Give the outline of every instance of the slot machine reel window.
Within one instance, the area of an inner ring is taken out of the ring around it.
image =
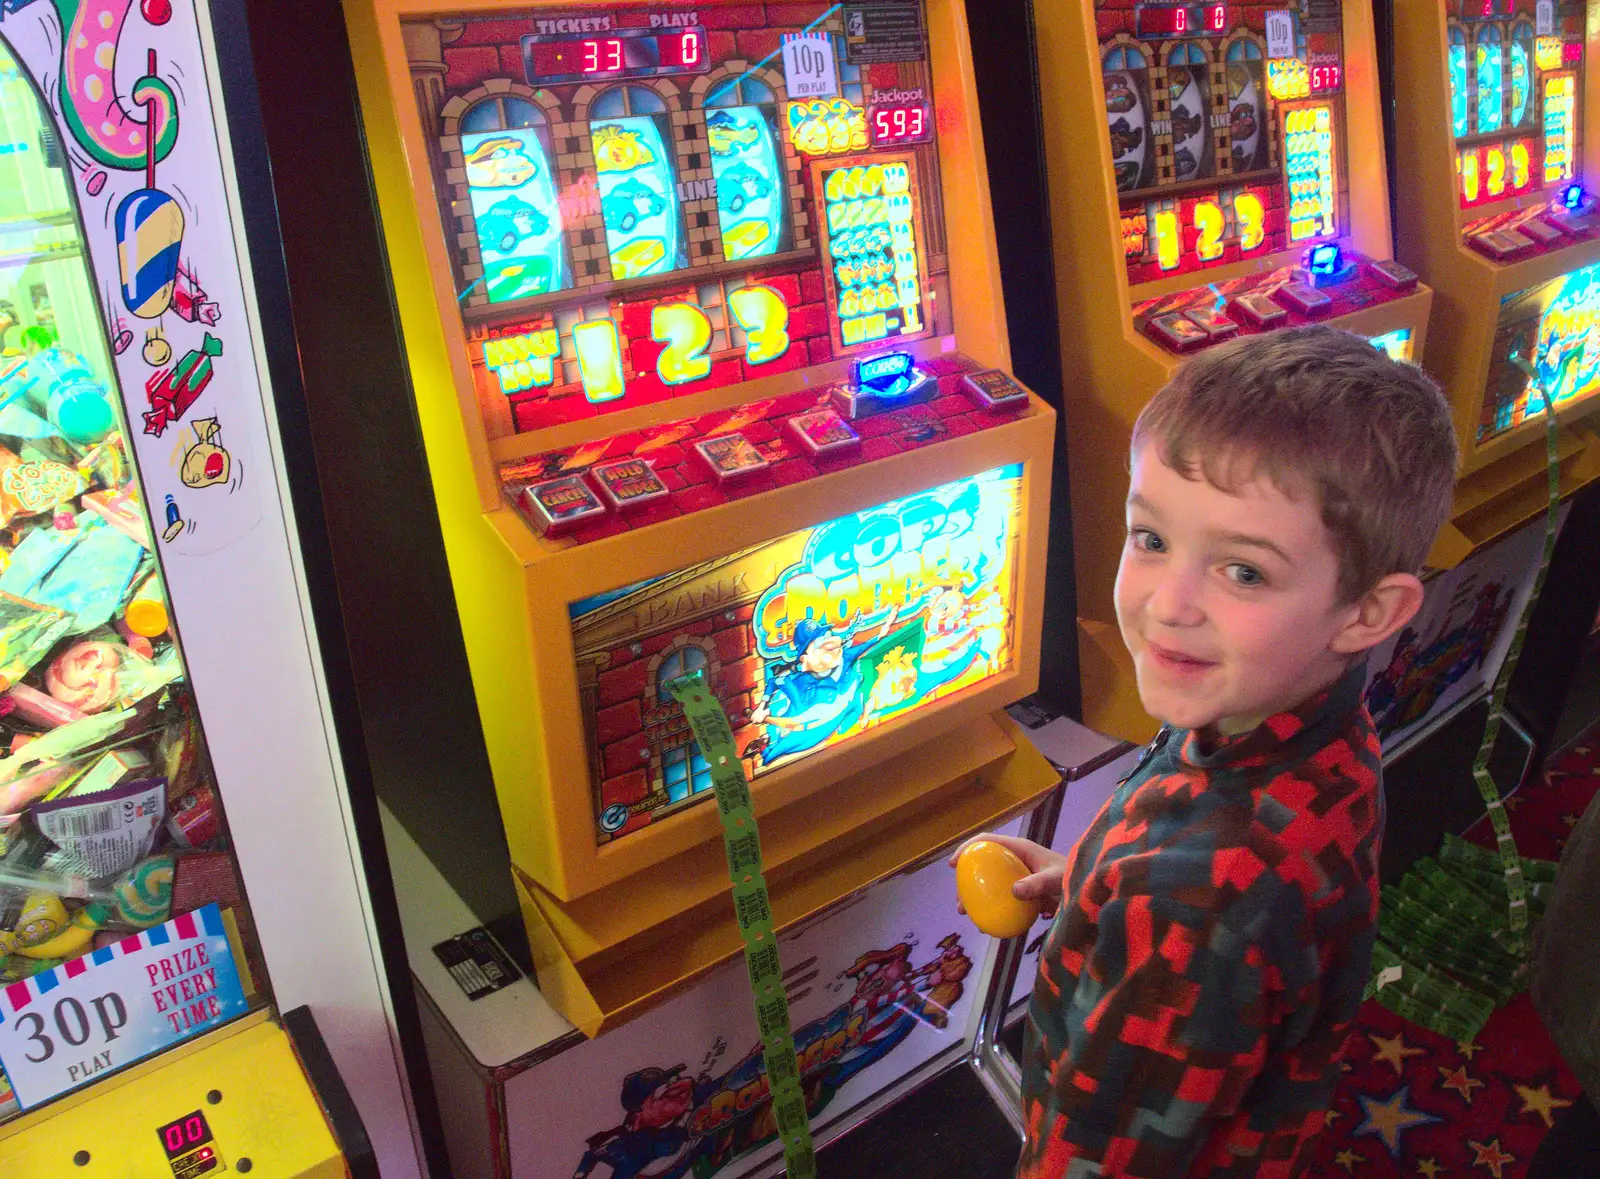
[[[1153,181],[1155,156],[1150,124],[1149,61],[1140,49],[1129,46],[1116,46],[1104,55],[1102,64],[1109,137],[1118,192],[1129,192],[1148,187]]]
[[[1191,42],[1178,42],[1171,47],[1166,62],[1170,117],[1173,145],[1173,164],[1176,181],[1180,183],[1213,175],[1215,168],[1210,115],[1211,101],[1209,74],[1209,58],[1200,46]]]
[[[1481,135],[1500,131],[1503,122],[1504,70],[1503,36],[1498,26],[1490,24],[1478,28],[1476,39],[1476,129]]]
[[[717,191],[717,208],[724,259],[738,261],[768,256],[788,249],[791,223],[786,196],[788,184],[777,128],[777,99],[770,87],[747,74],[718,84],[706,100],[706,126],[712,169]]]
[[[1229,45],[1226,56],[1226,72],[1233,167],[1234,174],[1256,171],[1266,167],[1268,162],[1267,107],[1263,57],[1260,45],[1248,38],[1242,38]]]
[[[565,250],[562,214],[553,177],[548,120],[540,108],[526,99],[505,95],[480,102],[463,114],[461,136],[471,210],[483,267],[482,283],[491,304],[564,290],[572,283]]]
[[[1534,40],[1534,25],[1523,17],[1512,26],[1509,54],[1509,83],[1510,101],[1509,126],[1515,129],[1531,125],[1535,114],[1535,104],[1533,100]]]
[[[686,238],[679,202],[671,120],[663,98],[648,86],[620,85],[599,94],[590,110],[590,129],[602,217],[604,223],[612,278],[622,280],[667,273],[688,266]]]

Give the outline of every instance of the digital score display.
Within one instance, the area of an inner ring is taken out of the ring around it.
[[[1157,39],[1205,36],[1228,31],[1229,23],[1226,3],[1207,3],[1203,4],[1139,4],[1135,11],[1136,36],[1140,39]]]
[[[871,108],[869,122],[873,145],[879,147],[928,142],[932,139],[933,123],[926,105],[921,103],[901,104],[878,105]]]
[[[1315,95],[1337,93],[1342,87],[1342,65],[1336,60],[1325,63],[1312,62],[1309,71],[1310,92]]]
[[[202,1111],[197,1110],[156,1129],[163,1149],[175,1175],[187,1179],[205,1174],[218,1168],[219,1162],[212,1147],[213,1135]]]
[[[522,38],[524,67],[529,85],[539,85],[595,79],[616,79],[686,73],[702,73],[710,68],[705,29],[699,25],[668,31],[619,29],[584,37],[527,35]]]
[[[1508,18],[1514,15],[1515,0],[1462,0],[1460,8],[1460,19],[1464,21],[1478,21]]]

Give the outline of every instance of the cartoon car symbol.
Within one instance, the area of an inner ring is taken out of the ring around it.
[[[734,154],[742,148],[754,145],[760,139],[760,128],[756,123],[737,119],[725,111],[718,111],[707,118],[708,141],[712,154],[723,156]]]
[[[759,172],[747,164],[739,163],[730,168],[717,179],[719,204],[733,213],[739,213],[749,201],[763,198],[771,192],[771,182]]]
[[[519,140],[510,136],[496,136],[481,142],[465,158],[468,185],[477,188],[513,188],[522,186],[537,175],[538,166],[526,153],[526,146]]]
[[[620,185],[602,200],[602,215],[607,227],[625,233],[632,231],[639,220],[660,214],[666,207],[666,202],[662,196],[638,180],[629,180]]]
[[[550,227],[549,219],[535,207],[513,195],[495,203],[477,222],[480,239],[501,253],[510,253],[523,239],[544,234]]]

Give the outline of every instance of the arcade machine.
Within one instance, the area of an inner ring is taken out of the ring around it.
[[[1560,426],[1561,494],[1565,496],[1600,477],[1600,444],[1591,415],[1600,407],[1594,347],[1594,300],[1600,292],[1600,230],[1590,194],[1597,160],[1587,129],[1598,97],[1586,83],[1587,65],[1600,30],[1583,5],[1545,0],[1453,0],[1394,6],[1393,28],[1397,251],[1437,291],[1432,334],[1422,361],[1450,395],[1464,460],[1453,521],[1441,543],[1456,561],[1542,513],[1547,493],[1542,402],[1510,358],[1517,355],[1532,363],[1551,391]]]
[[[0,8],[0,779],[0,1172],[10,1176],[177,1174],[347,1175],[358,1163],[339,1140],[308,1072],[326,1061],[287,1030],[289,1008],[323,1013],[323,1032],[387,1175],[419,1174],[371,904],[360,872],[298,566],[297,532],[284,497],[252,282],[246,258],[208,7],[179,3],[48,4],[9,0]]]
[[[1075,1],[1035,7],[1044,135],[1053,196],[1052,215],[1071,480],[1084,720],[1092,729],[1138,741],[1157,728],[1139,706],[1132,668],[1116,628],[1111,592],[1122,545],[1128,438],[1137,413],[1187,355],[1220,340],[1324,321],[1364,335],[1401,359],[1420,357],[1432,295],[1392,253],[1371,9],[1365,3],[1313,0],[1277,4]]]
[[[346,5],[372,164],[420,420],[514,877],[543,997],[590,1036],[642,1012],[738,949],[709,769],[665,683],[702,670],[729,716],[754,799],[777,926],[819,913],[971,832],[1022,812],[1057,782],[1000,707],[1035,689],[1054,412],[1012,378],[962,4],[602,5],[352,0]]]

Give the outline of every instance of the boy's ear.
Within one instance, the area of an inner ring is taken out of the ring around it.
[[[1330,649],[1340,654],[1355,655],[1375,647],[1396,632],[1416,615],[1425,599],[1421,580],[1412,574],[1396,573],[1386,576],[1347,608],[1348,616],[1346,623],[1330,644]]]

